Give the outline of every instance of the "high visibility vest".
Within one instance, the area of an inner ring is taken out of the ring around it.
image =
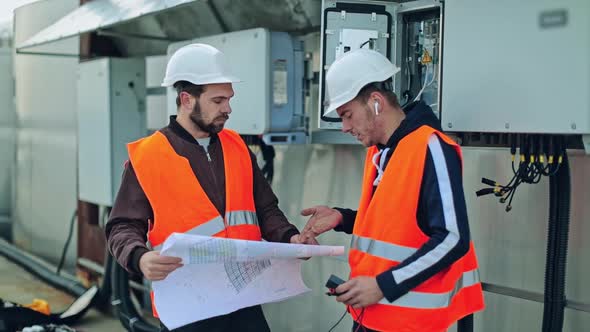
[[[434,134],[448,144],[453,146],[461,157],[460,147],[445,135],[428,126],[422,126],[401,140],[393,153],[379,185],[373,193],[373,184],[377,172],[372,162],[372,158],[378,151],[376,147],[369,148],[366,157],[362,193],[355,222],[349,258],[351,270],[351,278],[359,276],[375,276],[397,265],[417,251],[430,238],[419,228],[416,216],[429,138]],[[350,310],[353,318],[368,328],[383,331],[423,332],[444,331],[455,322],[465,316],[484,308],[483,295],[478,273],[478,266],[473,244],[471,243],[467,254],[452,264],[392,303],[384,298],[379,303],[366,307],[361,318],[361,310]],[[453,195],[442,190],[451,188],[441,188],[441,195]]]
[[[159,132],[128,145],[129,156],[138,180],[152,208],[154,216],[147,234],[149,244],[155,249],[159,249],[168,236],[174,232],[237,239],[261,241],[261,233],[258,223],[253,195],[253,172],[249,150],[238,134],[226,129],[218,133],[223,152],[226,190],[226,203],[225,216],[221,216],[202,188],[187,159],[177,154],[165,136]],[[152,305],[154,316],[157,316],[152,292]]]

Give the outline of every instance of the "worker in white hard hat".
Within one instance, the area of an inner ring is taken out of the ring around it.
[[[368,148],[365,165],[360,202],[357,210],[316,206],[302,210],[302,215],[311,216],[303,230],[302,237],[315,237],[332,229],[352,234],[349,262],[351,272],[349,280],[336,288],[337,301],[345,304],[354,321],[353,331],[445,331],[458,320],[467,327],[472,323],[472,313],[483,309],[484,305],[475,252],[470,237],[462,180],[462,160],[460,147],[444,134],[433,111],[422,101],[412,102],[402,109],[392,88],[392,78],[400,70],[378,51],[359,49],[344,54],[329,67],[326,77],[326,116],[339,116],[342,120],[342,131],[352,135]]]
[[[177,116],[171,116],[169,125],[150,136],[128,144],[129,161],[126,165],[119,192],[114,203],[106,229],[109,250],[118,262],[129,272],[139,274],[152,281],[164,280],[172,271],[182,266],[180,258],[159,255],[159,250],[168,236],[175,232],[258,241],[262,240],[291,243],[302,243],[297,228],[289,222],[278,207],[278,201],[258,166],[254,155],[236,132],[223,128],[232,112],[230,101],[234,95],[232,84],[240,80],[231,74],[222,52],[212,46],[203,44],[192,44],[180,48],[171,56],[167,65],[163,86],[175,88],[176,94]],[[173,331],[257,331],[270,331],[260,306],[239,309],[227,315],[201,320]],[[155,317],[159,308],[151,301]],[[314,239],[305,238],[308,243],[316,243]],[[162,331],[168,330],[162,323]]]

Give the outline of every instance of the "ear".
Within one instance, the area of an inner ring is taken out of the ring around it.
[[[183,91],[179,94],[179,95],[181,107],[185,107],[191,109],[192,107],[192,99],[195,98],[188,93],[189,92]]]
[[[375,113],[375,115],[379,115],[379,114],[382,110],[382,95],[376,92],[375,92],[370,95],[369,103],[373,106],[373,110]]]

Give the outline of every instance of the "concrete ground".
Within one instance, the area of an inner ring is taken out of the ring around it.
[[[55,289],[41,281],[17,265],[8,260],[4,257],[0,255],[0,297],[8,301],[23,304],[29,304],[36,298],[46,300],[49,304],[52,312],[57,312],[64,311],[75,300],[70,295]],[[118,318],[104,314],[92,308],[77,324],[71,327],[81,332],[102,332],[107,331],[112,332],[125,331]]]

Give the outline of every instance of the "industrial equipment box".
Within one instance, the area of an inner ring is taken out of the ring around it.
[[[442,95],[441,122],[444,130],[458,132],[496,132],[517,133],[590,134],[590,2],[586,0],[566,0],[557,2],[549,0],[531,0],[511,2],[509,6],[501,5],[496,1],[478,0],[464,1],[445,1],[444,20]]]
[[[256,135],[270,133],[289,133],[295,131],[303,132],[304,128],[303,101],[303,53],[301,45],[289,33],[272,31],[262,28],[251,29],[203,37],[171,44],[168,49],[168,57],[183,46],[193,43],[203,43],[211,45],[223,52],[232,72],[243,81],[233,84],[235,95],[231,100],[232,113],[225,127],[246,135]],[[169,115],[175,115],[177,110],[175,102],[176,94],[173,88],[169,88],[167,106]]]
[[[143,59],[104,58],[79,63],[78,94],[78,168],[79,199],[84,201],[111,207],[118,191],[125,163],[128,159],[126,144],[146,135],[145,112],[145,99],[146,91],[145,64]]]

